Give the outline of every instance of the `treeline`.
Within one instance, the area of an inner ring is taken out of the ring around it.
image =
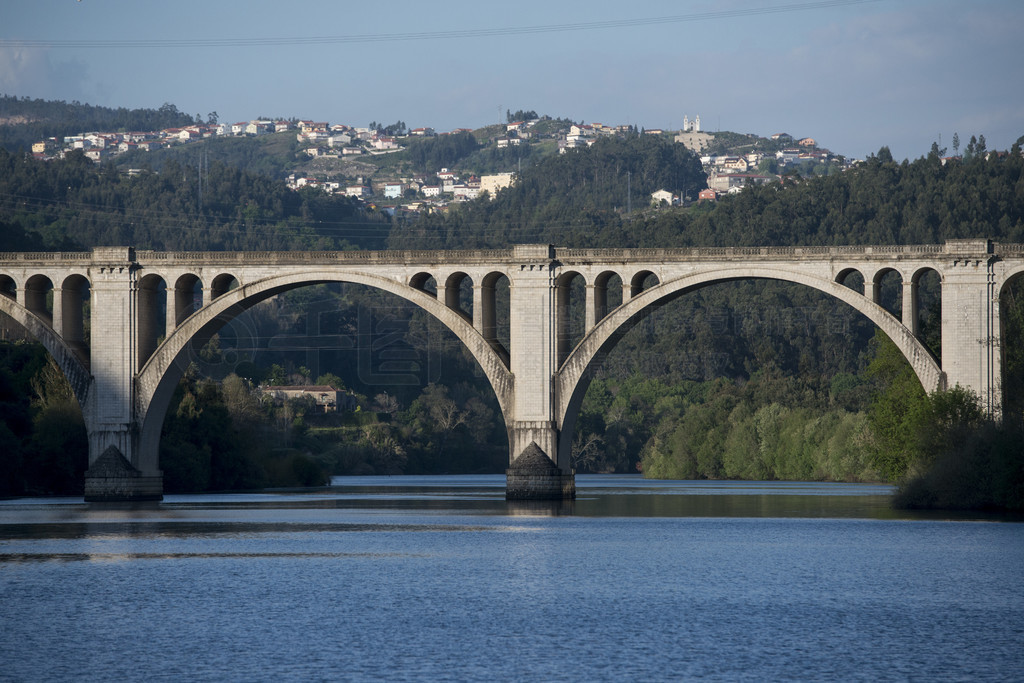
[[[104,132],[153,131],[199,123],[198,119],[179,111],[175,105],[166,103],[158,109],[145,109],[112,108],[72,102],[55,101],[5,95],[0,95],[0,146],[12,152],[23,152],[31,149],[32,144],[50,137],[59,138],[95,131]]]
[[[712,211],[666,212],[653,217],[637,235],[638,246],[759,246],[866,244],[934,244],[949,239],[986,237],[1007,242],[1024,242],[1024,161],[1016,144],[1013,151],[944,162],[934,153],[914,161],[894,162],[887,148],[847,172],[826,177],[744,188],[742,193],[723,199]]]
[[[40,344],[0,342],[0,496],[58,494],[82,494],[88,442],[82,414],[68,382]]]
[[[174,145],[150,151],[131,151],[117,156],[113,161],[120,170],[143,169],[159,172],[171,161],[182,167],[203,168],[204,172],[212,165],[219,164],[243,171],[247,174],[256,174],[275,179],[284,178],[298,164],[296,157],[299,144],[294,133],[283,132],[266,135],[256,136],[216,136],[191,144]]]
[[[501,468],[507,456],[505,449],[479,446],[493,441],[492,431],[498,426],[491,408],[473,394],[429,383],[405,409],[384,392],[371,399],[359,394],[355,412],[324,413],[309,396],[276,403],[259,390],[255,382],[232,373],[219,382],[190,375],[179,386],[162,433],[160,459],[165,489],[168,493],[324,485],[331,474],[393,474],[489,472]],[[344,383],[336,376],[317,377],[317,384],[328,384],[344,390]]]
[[[344,379],[330,372],[313,378],[302,365],[290,372],[274,362],[269,367],[235,366],[244,376],[231,372],[218,379],[202,376],[198,364],[189,369],[174,395],[161,437],[160,458],[166,492],[254,489],[270,486],[322,486],[331,474],[384,474],[489,471],[502,465],[506,449],[486,445],[495,441],[493,430],[502,428],[491,407],[463,384],[449,388],[431,383],[411,394],[412,400],[405,404],[384,391],[371,398],[355,392],[356,409],[324,413],[311,396],[275,401],[259,387],[287,384],[329,385],[342,392],[347,388]],[[203,362],[225,367],[218,336],[199,353]]]
[[[545,158],[524,169],[516,184],[489,202],[473,203],[442,214],[430,214],[392,238],[393,246],[437,247],[480,246],[495,247],[524,242],[546,242],[575,247],[604,247],[757,246],[938,243],[950,238],[985,237],[1006,241],[1024,241],[1024,163],[1018,151],[984,154],[944,162],[935,154],[898,164],[885,147],[851,171],[820,178],[789,178],[785,184],[772,183],[747,188],[712,205],[660,211],[646,211],[651,192],[662,189],[694,194],[706,185],[698,159],[683,147],[653,136],[601,139],[593,146]]]
[[[4,242],[10,241],[9,249],[35,243],[49,249],[86,249],[94,245],[130,245],[147,249],[200,250],[322,249],[371,248],[383,246],[388,228],[387,218],[377,213],[368,213],[352,198],[328,195],[314,190],[293,192],[283,182],[214,161],[203,167],[167,162],[159,173],[145,172],[129,177],[108,164],[98,168],[78,151],[46,163],[0,149],[0,223],[4,224]]]
[[[699,159],[683,147],[654,136],[633,135],[627,138],[601,138],[592,147],[570,150],[566,154],[546,156],[524,170],[514,185],[501,191],[493,199],[454,207],[445,214],[432,213],[400,231],[393,231],[389,244],[395,248],[491,248],[526,242],[548,242],[579,247],[600,246],[633,246],[644,226],[627,223],[626,215],[632,206],[639,210],[650,203],[650,194],[659,189],[682,190],[692,188],[694,193],[707,185]]]
[[[414,169],[419,172],[434,172],[442,168],[454,168],[456,164],[479,149],[480,145],[471,132],[461,132],[454,134],[422,138],[411,142],[405,152],[412,164]]]

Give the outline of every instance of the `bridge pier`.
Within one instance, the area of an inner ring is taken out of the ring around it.
[[[574,472],[570,468],[570,453],[559,453],[559,435],[554,383],[558,368],[560,318],[559,299],[565,292],[558,285],[553,249],[548,245],[517,245],[513,247],[514,269],[510,274],[510,370],[515,379],[511,410],[513,417],[509,426],[510,466],[506,473],[506,500],[554,500],[575,498]]]
[[[143,454],[140,449],[135,406],[135,376],[139,363],[141,334],[140,308],[144,310],[149,302],[141,300],[136,274],[139,268],[132,248],[112,247],[93,249],[91,369],[93,382],[82,410],[89,436],[89,466],[85,476],[85,501],[137,501],[162,499],[162,473],[157,467],[157,453]]]
[[[564,471],[555,464],[535,443],[531,443],[516,459],[506,471],[506,500],[572,500],[576,498],[574,470]]]
[[[89,436],[90,452],[90,465],[85,474],[85,502],[160,501],[163,496],[162,472],[158,470],[146,472],[133,465],[125,454],[136,452],[135,435],[127,430],[91,432]]]
[[[552,421],[517,422],[509,431],[510,455],[511,466],[506,470],[506,500],[575,500],[575,488],[574,469],[560,467],[557,463],[558,432]]]

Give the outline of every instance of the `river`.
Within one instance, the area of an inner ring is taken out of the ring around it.
[[[1004,681],[1024,679],[1024,524],[1006,519],[901,513],[890,510],[885,486],[768,482],[663,482],[627,476],[577,476],[578,501],[561,504],[510,504],[503,499],[503,476],[337,478],[331,488],[251,494],[168,496],[160,504],[98,505],[71,498],[0,500],[0,681],[409,680],[583,681],[684,680]]]

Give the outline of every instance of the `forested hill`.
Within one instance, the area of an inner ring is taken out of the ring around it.
[[[577,247],[763,246],[916,243],[937,243],[950,238],[985,237],[1011,242],[1024,242],[1024,161],[1016,144],[1013,151],[943,161],[934,153],[914,161],[894,162],[886,147],[850,171],[826,176],[747,187],[741,193],[695,207],[655,210],[646,207],[651,192],[664,188],[695,194],[704,185],[698,162],[680,146],[646,136],[622,140],[602,140],[592,147],[549,158],[524,171],[516,186],[500,192],[493,202],[482,201],[455,208],[446,215],[431,215],[392,233],[391,246],[439,247],[496,246],[510,243],[545,242]],[[631,186],[632,214],[627,213],[627,183]]]
[[[157,109],[142,109],[112,108],[72,102],[53,101],[6,95],[0,95],[0,146],[11,151],[26,151],[31,149],[32,144],[50,137],[60,138],[89,131],[149,131],[190,125],[198,121],[191,116],[179,111],[175,105],[167,103]]]
[[[283,182],[214,161],[202,169],[170,159],[161,170],[127,177],[110,165],[96,166],[76,152],[61,160],[42,162],[0,148],[0,248],[87,248],[97,244],[132,244],[141,248],[214,250],[231,249],[458,248],[497,247],[515,243],[543,242],[576,247],[685,246],[760,246],[911,243],[935,243],[952,238],[982,237],[1024,243],[1024,161],[1017,145],[1010,152],[978,154],[944,162],[935,154],[897,164],[885,148],[848,172],[746,188],[739,194],[685,208],[650,209],[650,193],[661,188],[692,196],[707,185],[698,158],[682,146],[655,136],[634,135],[600,140],[593,146],[546,157],[525,169],[514,185],[486,198],[396,222],[345,197],[331,196],[312,189],[290,191]]]
[[[697,156],[683,146],[660,137],[635,134],[629,136],[599,139],[594,145],[543,158],[535,165],[525,168],[513,186],[502,190],[495,197],[452,207],[445,215],[433,213],[406,227],[392,231],[391,246],[397,248],[447,248],[496,247],[514,243],[547,242],[570,246],[629,246],[636,241],[635,231],[643,224],[624,224],[630,209],[642,210],[649,204],[651,193],[662,189],[687,192],[694,196],[706,186],[706,177]]]
[[[894,162],[886,147],[850,171],[825,177],[752,187],[723,201],[711,212],[659,214],[638,236],[644,245],[757,246],[870,244],[916,244],[939,243],[947,239],[987,237],[1006,242],[1024,242],[1024,160],[1017,145],[1012,152],[951,159],[944,164],[936,154],[900,163]]]
[[[197,167],[184,167],[170,160],[159,173],[147,172],[132,176],[121,174],[111,165],[98,167],[77,151],[64,159],[44,162],[0,149],[0,249],[86,249],[98,245],[129,245],[149,249],[188,250],[256,250],[381,248],[390,225],[381,213],[367,211],[354,200],[343,196],[330,196],[313,189],[295,192],[279,181],[214,162],[200,174]]]

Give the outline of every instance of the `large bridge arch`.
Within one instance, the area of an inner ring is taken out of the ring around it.
[[[924,388],[929,391],[943,387],[944,376],[934,356],[903,324],[881,306],[859,293],[835,281],[782,268],[743,265],[730,268],[718,268],[680,277],[649,288],[609,314],[588,333],[559,369],[556,387],[556,421],[559,427],[559,455],[566,458],[570,452],[576,418],[590,382],[590,372],[628,331],[654,309],[680,296],[714,284],[740,280],[757,279],[778,280],[811,287],[849,304],[887,334],[907,359]]]
[[[304,286],[336,282],[366,285],[399,296],[429,313],[456,335],[468,349],[482,369],[494,391],[506,424],[511,424],[512,376],[501,357],[464,316],[463,311],[450,308],[429,293],[382,276],[355,271],[314,270],[271,277],[247,283],[223,293],[182,322],[155,351],[138,374],[136,381],[136,413],[142,420],[139,437],[140,457],[151,461],[146,463],[152,471],[157,469],[160,433],[175,387],[188,366],[185,356],[186,346],[195,341],[204,343],[218,330],[239,314],[275,295]]]
[[[46,349],[70,383],[73,392],[84,413],[88,407],[87,401],[92,378],[90,372],[69,344],[65,342],[47,322],[15,301],[5,296],[0,296],[0,311],[20,325]]]

